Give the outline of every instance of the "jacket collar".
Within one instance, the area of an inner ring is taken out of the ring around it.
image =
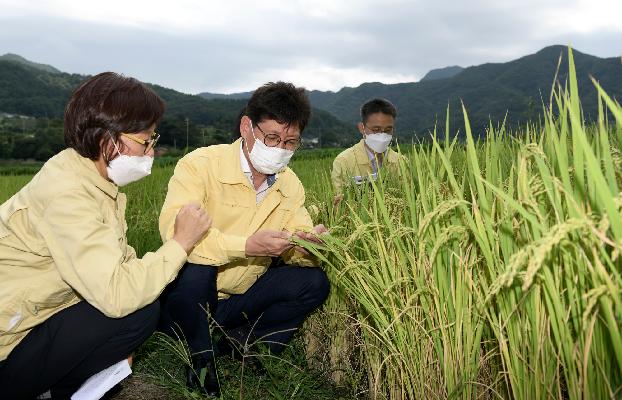
[[[357,164],[362,165],[371,165],[371,162],[369,158],[369,154],[367,149],[364,143],[364,139],[363,139],[354,146],[354,151]],[[397,162],[398,158],[398,153],[392,149],[388,148],[384,156],[384,160],[391,162]]]
[[[61,152],[66,154],[69,164],[82,176],[90,183],[97,187],[109,196],[116,199],[119,192],[118,186],[100,175],[93,161],[88,158],[82,156],[72,148],[69,148]]]
[[[242,170],[239,157],[240,151],[241,138],[233,143],[225,146],[225,151],[220,154],[217,175],[220,182],[227,184],[245,184],[250,187],[247,179]]]
[[[370,165],[370,162],[368,153],[364,143],[364,139],[361,139],[360,142],[355,145],[354,148],[355,157],[357,164],[362,165]]]
[[[233,143],[226,146],[224,151],[219,159],[218,178],[221,183],[234,185],[239,184],[244,185],[254,190],[243,171],[240,162],[240,148],[242,139],[240,138]],[[280,191],[284,197],[289,197],[293,194],[289,187],[290,185],[284,184],[283,181],[287,180],[288,175],[292,173],[290,169],[286,168],[279,173],[279,179],[277,179],[271,187],[271,189]]]

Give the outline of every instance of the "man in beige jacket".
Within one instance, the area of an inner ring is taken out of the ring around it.
[[[339,201],[345,187],[359,185],[376,179],[383,168],[388,173],[393,174],[397,173],[400,155],[389,147],[394,138],[397,113],[395,106],[385,99],[376,98],[366,102],[361,108],[361,121],[357,126],[362,138],[358,143],[340,153],[334,160],[331,177],[336,196],[335,201]]]
[[[188,202],[199,202],[215,219],[208,235],[195,248],[177,279],[167,288],[163,300],[161,328],[173,337],[183,335],[191,349],[194,371],[187,370],[187,384],[214,395],[219,392],[215,371],[209,325],[208,312],[228,334],[236,347],[257,341],[265,343],[273,353],[280,353],[309,313],[321,304],[328,295],[329,283],[326,275],[318,266],[318,261],[294,245],[290,239],[293,235],[306,240],[315,240],[315,236],[327,230],[321,225],[314,226],[306,209],[304,188],[294,172],[287,167],[289,160],[300,144],[300,136],[309,119],[310,107],[305,91],[289,83],[267,83],[253,92],[239,126],[241,137],[233,143],[200,148],[182,158],[176,166],[160,216],[160,230],[164,241],[170,239],[175,214],[180,206]],[[199,383],[195,372],[203,368],[207,370],[204,381]]]

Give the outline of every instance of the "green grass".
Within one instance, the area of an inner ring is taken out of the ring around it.
[[[337,389],[331,385],[321,371],[310,369],[307,365],[302,337],[298,336],[293,341],[288,349],[278,357],[270,356],[266,353],[251,353],[250,357],[258,357],[265,369],[266,373],[259,373],[251,369],[246,362],[242,362],[226,357],[218,358],[218,373],[221,386],[223,399],[257,399],[262,398],[285,399],[345,399],[352,398],[349,393]],[[199,394],[188,391],[184,383],[184,366],[188,362],[187,350],[183,348],[183,344],[164,335],[157,333],[138,350],[135,371],[148,377],[153,382],[167,389],[181,398],[200,398]]]

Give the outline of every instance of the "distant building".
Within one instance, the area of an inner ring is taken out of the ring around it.
[[[16,118],[27,119],[31,119],[32,117],[27,116],[23,115],[0,112],[0,119],[7,118]]]
[[[302,139],[302,143],[308,148],[313,148],[319,145],[319,138],[317,137],[312,137],[306,138],[308,137],[303,137]]]

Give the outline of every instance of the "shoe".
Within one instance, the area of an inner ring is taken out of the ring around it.
[[[243,356],[244,351],[241,345],[235,340],[230,339],[226,337],[220,337],[215,343],[215,356],[218,358],[227,356],[237,360],[241,360]]]
[[[216,342],[216,356],[228,355],[235,359],[240,360],[244,354],[248,353],[250,349],[253,345],[256,339],[251,331],[252,327],[248,324],[246,324],[235,328],[226,329],[222,332],[224,333]]]
[[[210,396],[220,398],[220,388],[217,374],[215,361],[211,352],[208,358],[201,355],[193,355],[191,361],[193,366],[186,366],[186,385],[193,390],[198,390]],[[205,379],[203,383],[200,382],[201,369],[206,369]]]
[[[233,339],[225,338],[227,337],[221,337],[216,343],[216,357],[230,356],[233,359],[244,363],[245,367],[252,371],[258,375],[267,375],[267,371],[261,362],[258,356],[258,353],[255,353],[250,350],[244,352],[242,346]]]
[[[268,372],[261,361],[258,355],[247,355],[240,360],[244,365],[248,369],[254,373],[255,375],[266,376],[268,375]]]

